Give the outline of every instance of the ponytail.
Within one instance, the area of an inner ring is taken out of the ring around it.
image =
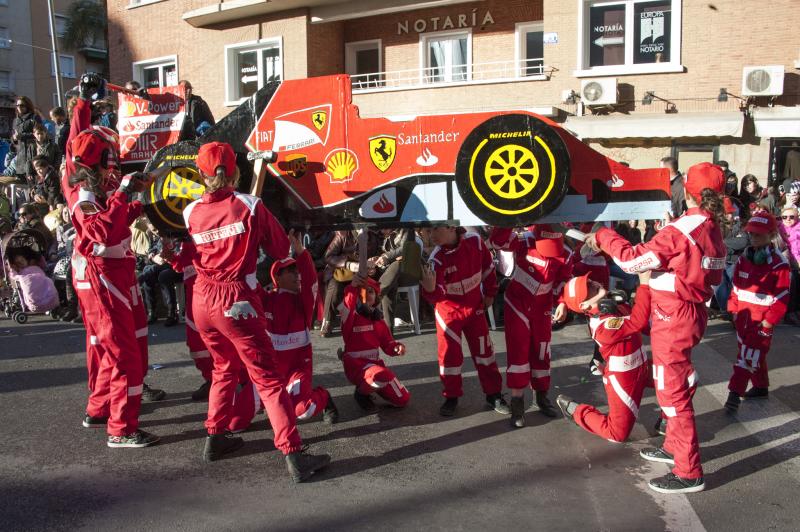
[[[693,199],[697,202],[699,207],[710,214],[717,224],[721,224],[726,220],[724,202],[723,196],[708,188],[704,188],[701,192],[701,196],[699,200],[692,195]]]
[[[238,168],[238,166],[231,177],[227,176],[223,166],[217,167],[214,176],[208,176],[203,173],[203,177],[205,184],[206,192],[211,193],[227,186],[236,186],[238,183],[240,175]]]
[[[96,197],[101,198],[105,197],[105,192],[102,186],[102,178],[97,170],[92,170],[79,164],[75,173],[68,178],[68,183],[72,186],[80,184],[86,189],[93,193]]]

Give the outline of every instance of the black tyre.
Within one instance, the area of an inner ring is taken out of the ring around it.
[[[25,313],[21,312],[20,312],[15,315],[14,320],[15,322],[19,324],[23,324],[27,323],[28,319],[28,317]]]
[[[487,224],[507,227],[528,225],[556,209],[567,193],[570,176],[570,160],[567,148],[557,133],[546,123],[530,115],[509,114],[494,117],[482,123],[469,134],[460,149],[456,163],[456,182],[459,193],[468,207]]]
[[[187,233],[182,213],[188,204],[201,197],[205,189],[202,179],[195,165],[195,161],[199,144],[193,141],[177,143],[158,151],[146,168],[147,172],[166,165],[172,169],[169,173],[155,181],[143,194],[144,212],[162,235],[179,236]]]

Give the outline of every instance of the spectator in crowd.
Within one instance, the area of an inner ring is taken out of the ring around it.
[[[161,256],[163,242],[156,232],[155,228],[149,223],[148,230],[152,236],[150,248],[147,257],[147,261],[138,277],[147,311],[148,325],[157,322],[156,301],[156,289],[161,289],[163,303],[167,308],[168,314],[164,324],[168,327],[178,324],[176,296],[173,282],[171,291],[159,283],[159,277],[164,271],[172,269],[170,263]]]
[[[790,264],[791,270],[791,282],[789,306],[785,318],[785,322],[796,326],[800,326],[800,221],[798,217],[798,208],[792,204],[784,207],[781,213],[781,223],[778,229],[787,247],[785,254]]]
[[[116,130],[117,126],[118,117],[113,105],[110,100],[104,99],[95,103],[94,110],[97,114],[96,124]]]
[[[762,198],[762,194],[763,190],[755,176],[751,174],[746,174],[741,180],[741,184],[739,194],[739,200],[742,210],[740,217],[744,220],[749,219],[751,211]]]
[[[34,158],[32,162],[35,174],[35,179],[31,194],[31,198],[34,202],[47,204],[51,210],[55,208],[57,204],[65,202],[61,189],[59,174],[49,160],[44,155],[39,155]]]
[[[381,232],[383,237],[380,249],[381,254],[373,259],[376,267],[380,286],[379,297],[383,318],[391,333],[394,328],[394,302],[401,277],[401,263],[403,248],[406,241],[413,237],[412,229],[382,229]]]
[[[678,169],[678,161],[673,157],[663,157],[660,162],[660,168],[666,168],[669,172],[669,176],[671,184],[671,196],[672,200],[671,215],[674,218],[681,216],[686,210],[684,186],[682,176]]]
[[[30,161],[36,156],[37,152],[36,140],[34,136],[34,126],[41,123],[41,119],[35,114],[33,104],[29,98],[24,95],[16,99],[16,116],[13,122],[12,129],[12,140],[16,146],[16,154],[15,169],[17,178],[20,182],[27,183],[27,178],[31,174]]]
[[[181,80],[178,85],[183,87],[185,91],[186,111],[186,117],[181,135],[181,140],[190,140],[195,138],[200,134],[197,129],[206,129],[210,126],[215,125],[215,120],[211,111],[207,103],[199,96],[193,93],[193,88],[190,82],[186,80]],[[203,126],[204,122],[208,125]]]
[[[718,316],[710,310],[710,318],[717,317],[729,321],[733,318],[727,310],[727,303],[732,290],[733,270],[738,258],[749,244],[749,237],[742,227],[736,206],[727,196],[724,201],[725,211],[725,218],[720,225],[723,235],[723,240],[726,247],[726,267],[723,271],[722,281],[715,290],[714,298],[720,311]]]
[[[45,157],[52,167],[57,168],[61,162],[61,156],[57,146],[50,137],[42,124],[36,124],[33,131],[36,142],[36,152],[33,158],[31,158],[31,176],[35,177],[35,170],[32,163],[35,157]]]
[[[46,116],[44,114],[39,107],[35,107],[34,111],[46,131],[48,136],[51,140],[55,140],[55,123]]]
[[[57,256],[58,257],[54,273],[56,278],[56,284],[58,288],[62,282],[64,287],[58,289],[64,293],[64,304],[65,310],[60,319],[64,322],[81,323],[82,321],[78,307],[78,302],[72,281],[72,270],[71,266],[72,250],[72,246],[75,235],[75,230],[72,224],[69,210],[65,206],[61,211],[62,223],[56,228]],[[58,280],[59,274],[64,277]]]
[[[727,182],[732,180],[735,185],[737,181],[737,176],[735,172],[731,171],[729,168],[729,164],[726,160],[721,160],[717,163],[723,170],[723,174]],[[725,194],[728,194],[727,189]]]
[[[17,230],[32,229],[39,231],[45,239],[46,244],[45,248],[48,252],[44,254],[46,257],[54,241],[54,236],[44,223],[40,214],[36,206],[32,203],[28,203],[21,206],[18,212],[18,221]]]
[[[55,143],[59,150],[59,153],[63,155],[66,151],[66,144],[70,129],[70,122],[66,110],[62,107],[58,106],[50,110],[50,116],[55,125]]]

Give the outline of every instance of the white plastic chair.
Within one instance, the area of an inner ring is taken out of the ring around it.
[[[419,314],[419,285],[412,285],[410,286],[397,287],[397,293],[405,292],[407,294],[410,313],[416,336],[421,334],[421,330]]]

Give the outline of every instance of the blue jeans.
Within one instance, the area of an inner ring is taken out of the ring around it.
[[[723,276],[722,281],[715,291],[715,298],[721,312],[727,312],[727,302],[732,291],[732,284],[731,277],[733,273],[734,265],[732,264],[727,266],[725,270],[723,270]]]

